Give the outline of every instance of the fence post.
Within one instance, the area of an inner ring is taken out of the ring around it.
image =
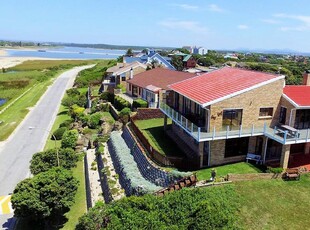
[[[198,127],[198,142],[200,139],[200,133],[201,129],[202,128]]]
[[[274,137],[276,134],[277,127],[275,125],[274,130]]]
[[[255,135],[254,134],[254,124],[252,124],[251,136]]]
[[[306,143],[308,140],[309,128],[308,130],[307,128],[306,139]]]
[[[183,116],[181,114],[181,125],[183,128]]]
[[[242,125],[240,125],[239,132],[239,137],[241,137],[242,131]]]
[[[191,123],[191,133],[193,133],[193,123]]]
[[[188,130],[188,120],[186,118],[186,130]]]

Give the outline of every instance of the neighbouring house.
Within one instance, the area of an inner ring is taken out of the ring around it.
[[[263,162],[272,161],[280,153],[279,164],[283,167],[287,167],[287,141],[295,142],[295,137],[292,139],[287,137],[284,129],[277,129],[281,115],[281,103],[283,91],[285,84],[285,76],[227,67],[226,67],[167,86],[170,91],[166,98],[166,102],[160,102],[160,108],[165,115],[173,120],[171,131],[172,131],[178,142],[183,142],[182,146],[186,145],[189,151],[184,151],[187,153],[188,161],[193,167],[198,168],[207,167],[246,160],[245,159],[247,154],[252,153],[260,155]],[[164,127],[167,127],[166,118]]]
[[[112,67],[108,68],[106,72],[106,75],[102,83],[103,87],[103,91],[105,91],[109,89],[109,88],[114,89],[116,85],[122,84],[122,85],[126,86],[126,80],[127,80],[134,77],[133,76],[142,72],[146,71],[147,67],[146,65],[139,62],[134,62],[129,64],[125,63],[117,63],[117,65]]]
[[[185,57],[184,55],[182,62],[183,60],[183,67],[186,69],[191,68],[195,68],[196,66],[196,62],[195,58],[191,55],[186,55]]]
[[[136,75],[131,79],[127,80],[126,93],[134,97],[142,98],[148,102],[149,107],[154,108],[158,108],[159,104],[159,101],[166,101],[166,95],[169,95],[169,91],[168,85],[181,81],[197,76],[195,74],[178,71],[161,68],[154,68],[156,69],[149,70]]]
[[[170,64],[171,58],[162,56],[158,53],[153,50],[148,50],[147,54],[133,57],[123,57],[123,62],[126,63],[139,62],[144,64],[153,66],[154,65],[160,66],[164,67],[168,69],[175,70],[174,66]]]

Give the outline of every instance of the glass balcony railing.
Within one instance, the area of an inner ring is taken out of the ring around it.
[[[199,142],[214,140],[228,139],[233,138],[243,137],[264,135],[280,143],[285,144],[301,143],[310,142],[310,130],[298,130],[294,133],[287,130],[275,127],[273,128],[268,127],[266,123],[263,127],[255,127],[253,124],[251,128],[243,128],[241,124],[238,130],[231,130],[229,126],[227,126],[225,131],[219,131],[214,128],[208,131],[203,127],[199,127],[180,113],[176,111],[170,107],[166,104],[161,102],[160,107],[161,111],[167,115],[170,118],[179,126],[195,139]]]

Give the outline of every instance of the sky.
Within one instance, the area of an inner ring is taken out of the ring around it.
[[[309,0],[216,0],[195,0],[189,1],[167,0],[45,0],[10,0],[1,2],[0,9],[0,39],[16,40],[62,42],[111,44],[120,45],[163,46],[169,47],[200,46],[210,49],[227,49],[236,50],[240,49],[263,50],[290,50],[302,52],[310,52],[310,7]]]

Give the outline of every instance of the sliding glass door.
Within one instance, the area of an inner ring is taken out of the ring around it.
[[[239,129],[241,124],[242,124],[242,109],[231,109],[227,110],[223,110],[223,115],[222,128],[223,130],[227,130],[227,125],[229,128],[229,130],[237,130]]]

